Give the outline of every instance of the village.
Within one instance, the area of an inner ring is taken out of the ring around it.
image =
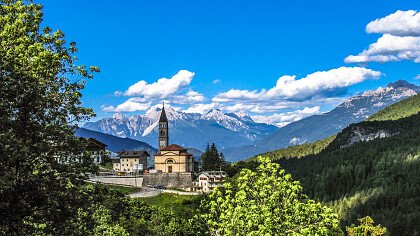
[[[104,184],[122,186],[129,186],[137,188],[141,190],[144,194],[135,194],[131,196],[153,196],[163,191],[173,193],[192,195],[211,192],[216,187],[222,187],[227,177],[227,172],[220,170],[210,170],[200,171],[198,161],[194,159],[192,154],[188,153],[188,149],[176,144],[169,144],[169,122],[163,105],[158,123],[158,151],[154,155],[145,150],[122,150],[117,153],[117,158],[111,158],[112,166],[112,170],[100,168],[98,174],[92,175],[89,181]],[[88,149],[92,154],[92,158],[96,164],[104,163],[107,145],[93,138],[88,138]],[[153,163],[148,162],[153,159]]]

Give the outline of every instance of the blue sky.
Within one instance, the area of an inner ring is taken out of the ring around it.
[[[96,0],[89,1],[39,0],[44,6],[44,24],[64,31],[68,40],[77,42],[79,50],[77,55],[82,64],[99,66],[102,72],[89,82],[84,91],[83,104],[88,107],[93,107],[99,118],[112,115],[116,111],[130,114],[141,114],[164,99],[175,108],[190,112],[197,111],[204,112],[211,108],[219,108],[226,111],[244,111],[256,116],[310,114],[329,110],[345,98],[359,92],[383,86],[400,78],[419,85],[415,77],[420,74],[420,66],[415,57],[407,58],[398,55],[388,60],[377,62],[381,52],[366,52],[358,57],[344,61],[349,55],[357,55],[388,33],[392,36],[389,40],[400,45],[406,39],[416,43],[420,35],[418,31],[420,2],[413,0],[390,0],[385,3],[381,0],[322,1],[238,1],[162,1],[158,0],[142,1],[118,1]],[[367,32],[369,22],[395,14],[398,10],[405,11],[389,20],[397,25],[380,22]],[[410,16],[411,25],[398,25],[404,14]],[[284,87],[276,86],[277,81],[284,75],[297,76],[293,78],[283,77]],[[418,55],[418,43],[409,53]],[[343,70],[333,70],[342,67],[351,67],[353,71]],[[154,85],[161,78],[171,79]],[[326,74],[315,74],[320,71],[331,71]],[[335,77],[330,74],[340,75],[341,80]]]

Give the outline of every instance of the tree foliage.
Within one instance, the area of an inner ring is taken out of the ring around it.
[[[67,43],[62,30],[54,31],[47,27],[40,29],[43,14],[41,5],[34,4],[30,1],[0,0],[0,198],[0,232],[10,235],[59,234],[72,231],[68,226],[73,217],[77,215],[77,208],[73,207],[79,197],[78,186],[87,173],[95,170],[88,154],[84,152],[84,144],[73,135],[77,123],[85,120],[93,115],[92,110],[81,106],[81,91],[84,87],[84,81],[92,77],[92,73],[99,71],[95,66],[88,69],[84,66],[75,64],[76,43]]]
[[[224,153],[219,153],[215,144],[213,142],[212,145],[207,145],[205,152],[201,155],[200,160],[199,167],[200,171],[209,171],[222,170],[226,170],[227,164],[226,160],[223,154]]]
[[[420,113],[409,117],[396,120],[363,122],[352,125],[344,130],[320,153],[297,158],[278,158],[275,162],[279,163],[286,171],[290,173],[302,184],[303,190],[310,198],[327,203],[340,217],[340,223],[342,227],[357,223],[357,219],[365,215],[369,215],[386,227],[392,234],[401,235],[408,235],[420,232],[419,224],[420,218],[420,196],[420,179],[418,173],[420,166],[419,160],[420,156]],[[394,135],[387,138],[379,138],[366,142],[357,142],[349,145],[349,140],[353,140],[355,133],[366,135],[385,131]],[[241,163],[247,168],[255,168],[259,164],[254,161]],[[235,169],[241,169],[240,163],[235,163]]]
[[[368,216],[365,217],[360,219],[359,220],[360,224],[359,226],[355,226],[347,227],[346,229],[348,236],[380,236],[385,235],[388,233],[386,228],[382,227],[380,226],[382,225],[373,226],[374,222],[372,218]]]
[[[302,192],[302,188],[297,181],[292,180],[291,175],[282,170],[278,164],[272,163],[266,158],[260,158],[261,163],[257,168],[255,172],[248,169],[243,169],[240,173],[238,178],[234,184],[225,184],[224,190],[217,188],[210,194],[208,201],[203,201],[203,207],[208,211],[203,216],[212,235],[342,235],[339,225],[338,217],[328,208],[307,198]]]

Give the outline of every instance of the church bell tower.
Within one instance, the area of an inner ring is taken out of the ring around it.
[[[158,142],[159,150],[168,146],[169,139],[168,132],[168,121],[165,110],[164,106],[164,102],[163,104],[163,107],[161,113],[159,121],[158,140]]]

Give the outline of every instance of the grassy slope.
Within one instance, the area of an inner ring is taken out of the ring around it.
[[[367,119],[367,121],[394,120],[395,120],[406,117],[416,114],[420,112],[420,94],[417,94],[417,95],[410,97],[399,102],[389,106],[378,112],[374,114]]]

